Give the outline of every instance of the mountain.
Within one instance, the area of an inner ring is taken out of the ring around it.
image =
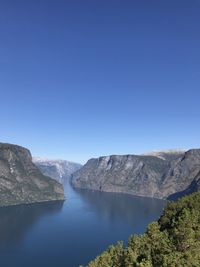
[[[177,160],[171,162],[171,165],[169,169],[165,175],[164,175],[162,183],[159,190],[159,195],[162,196],[163,194],[167,195],[171,199],[175,199],[178,197],[197,191],[200,187],[200,149],[192,149],[186,152],[185,152],[183,156],[178,158]]]
[[[119,192],[128,193],[141,196],[148,196],[153,197],[157,190],[160,176],[167,170],[168,166],[168,162],[159,158],[151,156],[146,156],[126,155],[122,156],[112,155],[114,156],[101,157],[97,159],[92,159],[87,162],[85,166],[78,171],[73,174],[72,183],[75,187],[81,188],[85,188],[110,192]]]
[[[61,183],[63,183],[69,179],[73,173],[81,168],[83,166],[80,164],[64,160],[52,160],[35,157],[33,159],[34,164],[40,169],[43,174],[49,176],[54,179]]]
[[[183,151],[164,151],[151,153],[147,155],[131,155],[115,156],[117,155],[102,157],[95,159],[91,159],[79,170],[73,174],[72,181],[73,187],[112,192],[122,192],[140,196],[153,197],[164,199],[168,198],[172,199],[198,190],[200,183],[200,149],[194,149],[185,152]]]
[[[153,151],[142,155],[153,156],[158,157],[158,158],[169,161],[171,162],[171,161],[176,159],[183,155],[186,151],[184,150],[165,150],[161,151]]]
[[[33,164],[31,154],[29,150],[20,146],[9,144],[0,143],[0,206],[16,205],[17,204],[38,202],[60,200],[64,200],[64,193],[63,186],[54,180],[42,174],[38,168]]]

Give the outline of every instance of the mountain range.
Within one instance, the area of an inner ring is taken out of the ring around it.
[[[179,197],[199,190],[200,186],[200,149],[193,149],[186,151],[163,151],[153,152],[141,155],[116,155],[106,156],[90,159],[83,167],[79,164],[63,160],[51,160],[39,158],[32,158],[31,154],[29,150],[20,146],[16,145],[0,143],[0,206],[12,205],[37,202],[60,200],[64,200],[64,191],[63,187],[60,183],[64,183],[70,179],[72,185],[76,188],[89,189],[110,192],[119,192],[126,193],[138,196],[151,197],[162,199],[175,199]]]
[[[163,151],[150,153],[143,155],[114,155],[91,159],[79,170],[72,175],[72,185],[77,188],[81,188],[111,192],[119,192],[132,194],[138,196],[153,197],[163,199],[175,199],[178,197],[198,190],[200,183],[200,149],[192,149],[188,151]]]
[[[79,170],[82,166],[81,164],[76,163],[64,160],[52,160],[44,158],[37,157],[33,157],[33,163],[40,169],[43,174],[52,178],[63,184],[68,181],[68,180],[75,171]]]

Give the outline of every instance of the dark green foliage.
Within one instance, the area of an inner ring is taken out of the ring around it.
[[[88,267],[200,267],[200,193],[193,193],[192,195],[184,197],[176,202],[170,202],[165,209],[163,214],[159,220],[149,225],[145,233],[140,236],[130,236],[127,247],[124,247],[120,241],[116,246],[111,246],[103,253],[94,260],[88,264]]]

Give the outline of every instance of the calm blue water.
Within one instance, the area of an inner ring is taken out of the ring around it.
[[[163,201],[152,199],[135,197],[123,194],[108,193],[96,192],[84,190],[73,190],[70,185],[66,185],[66,191],[67,199],[64,203],[60,202],[47,203],[43,204],[22,205],[14,207],[0,208],[0,267],[20,267],[24,266],[31,267],[77,267],[81,264],[85,264],[90,260],[107,248],[108,245],[116,243],[117,240],[127,241],[129,235],[135,233],[143,233],[148,223],[159,217],[165,204]]]

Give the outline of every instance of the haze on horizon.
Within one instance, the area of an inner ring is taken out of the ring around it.
[[[0,81],[1,103],[0,107],[1,117],[0,141],[17,144],[29,148],[34,156],[64,159],[83,163],[92,157],[114,154],[139,154],[155,150],[200,148],[200,111],[199,107],[200,91],[200,2],[196,0],[150,1],[146,0],[138,1],[103,0],[99,1],[85,0],[58,0],[3,1],[0,4]]]

